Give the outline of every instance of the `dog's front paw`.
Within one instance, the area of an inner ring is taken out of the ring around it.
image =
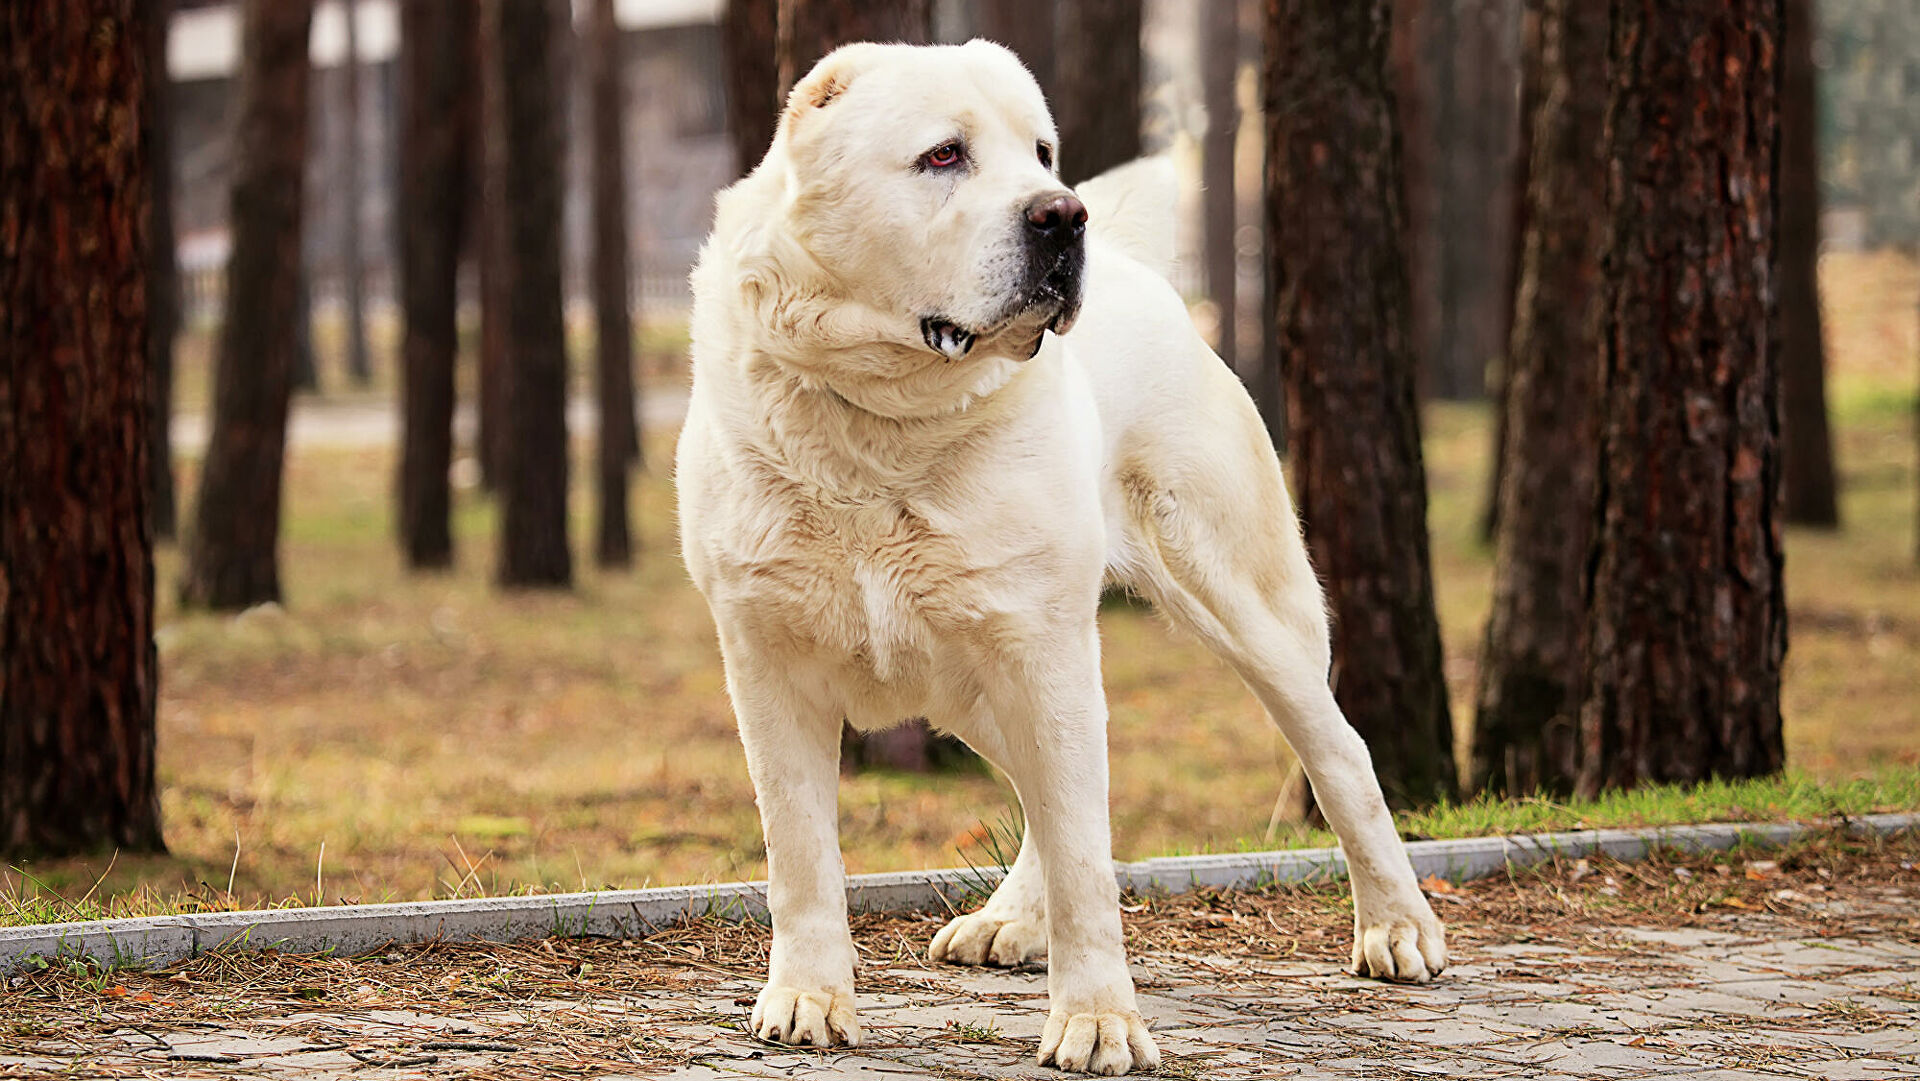
[[[955,917],[933,939],[929,953],[931,960],[959,965],[983,965],[1009,967],[1045,960],[1048,952],[1047,929],[1043,921],[995,916],[984,911]]]
[[[1447,962],[1444,928],[1422,897],[1419,901],[1392,912],[1357,911],[1351,971],[1356,975],[1400,982],[1426,983],[1445,969]]]
[[[1045,1026],[1037,1062],[1042,1066],[1053,1065],[1062,1069],[1105,1076],[1124,1075],[1133,1069],[1147,1070],[1159,1067],[1161,1055],[1140,1014],[1132,1010],[1094,1013],[1074,1013],[1054,1008]]]
[[[760,1039],[775,1043],[826,1048],[841,1045],[852,1047],[860,1044],[861,1035],[852,994],[845,991],[808,990],[785,986],[768,985],[759,994],[751,1016],[751,1029]]]

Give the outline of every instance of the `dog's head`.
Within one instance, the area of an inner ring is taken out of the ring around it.
[[[1031,357],[1045,330],[1067,330],[1080,308],[1087,209],[1056,175],[1057,133],[1038,85],[1012,52],[983,40],[937,48],[868,44],[847,45],[824,58],[792,90],[775,139],[786,169],[785,229],[847,298],[915,327],[927,348],[953,361],[974,353]]]

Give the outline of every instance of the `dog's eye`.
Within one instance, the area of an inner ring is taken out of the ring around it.
[[[941,145],[923,155],[922,161],[928,166],[935,169],[945,169],[959,164],[963,157],[960,143],[954,142]]]
[[[1036,154],[1039,161],[1044,167],[1051,169],[1053,165],[1054,155],[1053,147],[1044,142],[1036,142]]]

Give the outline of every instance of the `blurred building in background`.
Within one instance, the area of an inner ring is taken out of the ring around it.
[[[713,193],[732,180],[718,22],[724,0],[619,0],[618,13],[625,44],[634,297],[644,312],[671,316],[687,306],[685,279],[709,226]],[[1823,0],[1818,4],[1822,150],[1828,242],[1848,249],[1920,242],[1920,149],[1909,118],[1920,113],[1920,5],[1908,0]],[[169,72],[175,87],[178,229],[188,319],[207,321],[219,316],[231,154],[229,136],[238,36],[238,6],[225,0],[179,0],[169,36]],[[1201,90],[1200,4],[1231,0],[1145,0],[1143,144],[1149,152],[1170,152],[1187,178],[1177,285],[1191,297],[1201,294],[1199,140],[1206,123]],[[393,301],[398,19],[395,0],[358,0],[358,47],[362,64],[362,228],[369,304],[381,312]],[[347,49],[342,2],[326,0],[316,8],[311,51],[316,68],[306,258],[315,305],[324,310],[338,303],[343,215],[350,211],[337,175],[345,128],[337,85]],[[1240,94],[1243,122],[1238,172],[1242,298],[1257,296],[1261,256],[1256,220],[1260,162],[1255,71],[1259,42],[1251,33],[1242,44]],[[565,255],[569,298],[584,292],[586,208],[583,95],[572,87]],[[937,0],[936,29],[942,40],[964,41],[978,30],[970,0]]]
[[[618,11],[625,40],[629,179],[636,299],[645,311],[677,312],[686,306],[685,278],[709,225],[713,192],[732,180],[718,45],[719,0],[621,0]],[[175,91],[178,236],[188,319],[217,319],[228,245],[227,224],[239,6],[219,0],[183,0],[171,23],[168,64]],[[357,35],[362,74],[361,206],[369,303],[384,310],[393,303],[395,244],[392,229],[396,179],[398,16],[395,0],[358,0]],[[316,7],[311,53],[315,69],[306,257],[316,306],[337,304],[342,216],[350,211],[340,186],[331,180],[345,151],[341,96],[334,91],[346,56],[343,4],[332,0]],[[584,98],[576,89],[570,95],[570,132],[565,255],[570,298],[584,293],[587,209],[584,168]]]

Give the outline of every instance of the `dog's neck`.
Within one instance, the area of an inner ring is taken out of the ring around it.
[[[1053,382],[1060,344],[1053,339],[1031,360],[984,356],[946,364],[959,378],[904,377],[899,387],[887,387],[877,380],[832,383],[757,349],[742,350],[728,388],[745,408],[735,411],[735,436],[769,467],[836,498],[858,498],[915,489],[953,469],[956,459],[994,432],[1003,429],[1043,386]]]

